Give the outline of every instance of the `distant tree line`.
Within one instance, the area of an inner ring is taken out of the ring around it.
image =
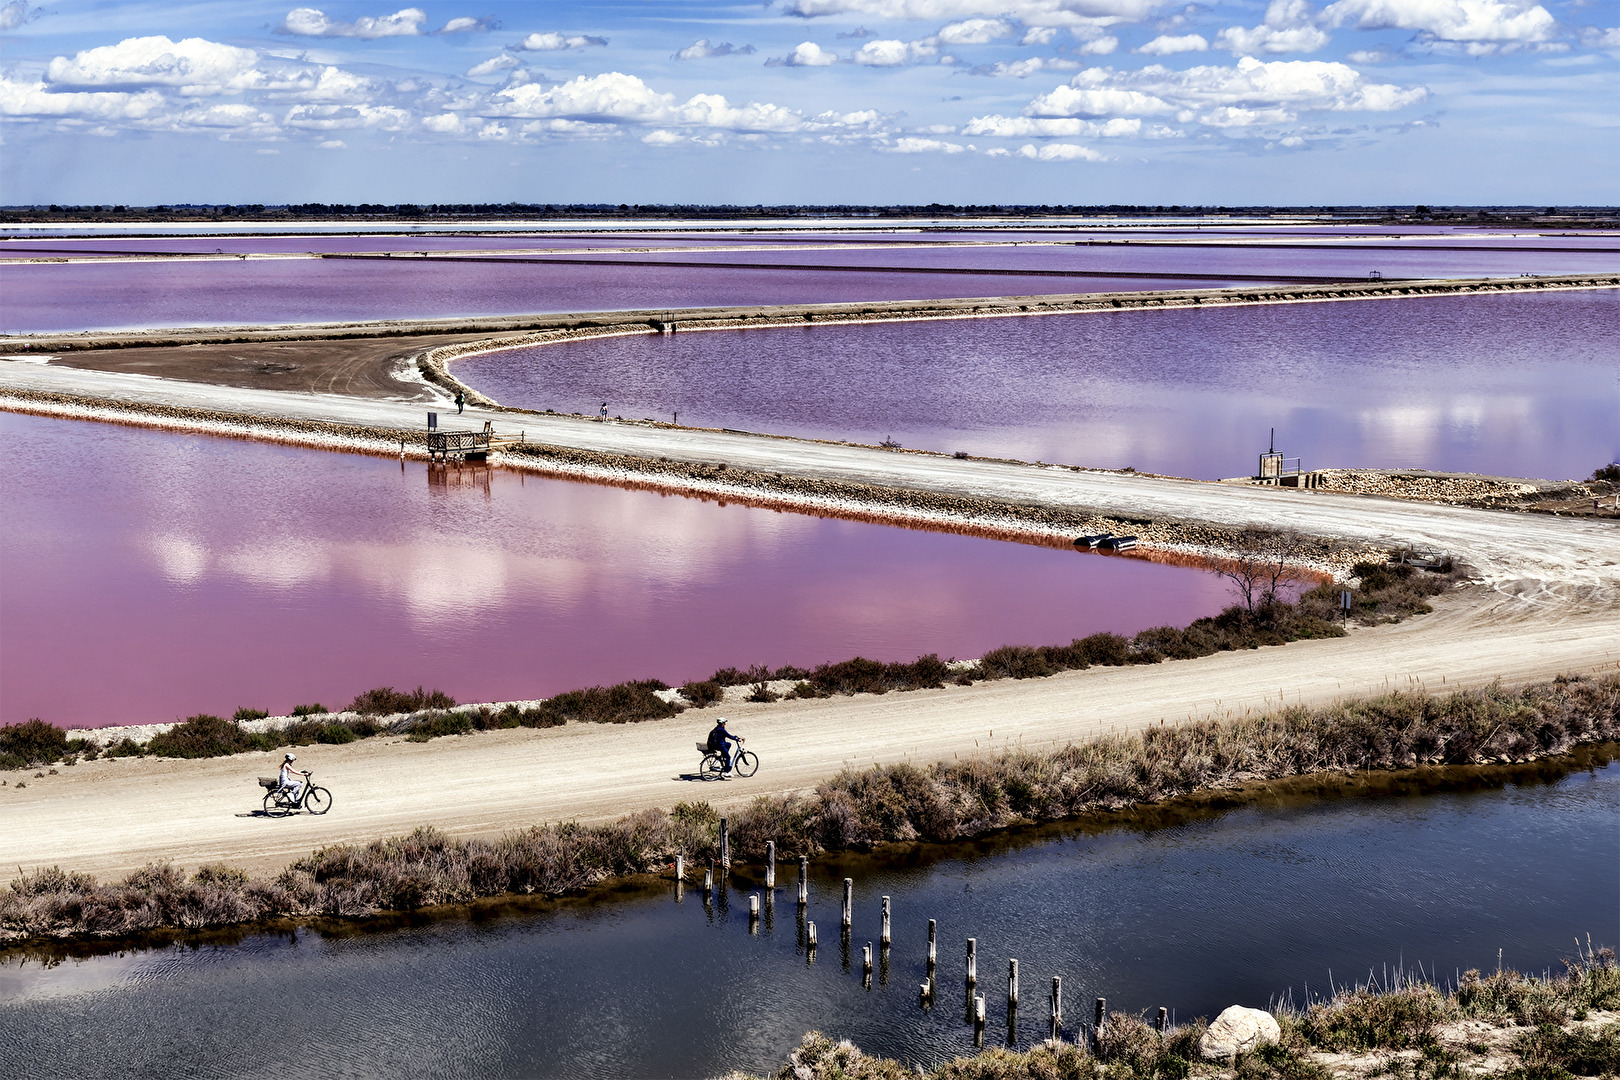
[[[171,204],[152,206],[102,205],[17,205],[0,207],[0,222],[103,221],[188,220],[192,221],[395,220],[493,220],[519,218],[527,220],[711,220],[863,218],[877,220],[913,218],[1112,217],[1314,216],[1370,222],[1428,221],[1517,222],[1532,220],[1591,225],[1614,223],[1620,216],[1615,207],[1439,206],[1241,206],[1098,204],[907,204],[902,205],[824,204],[745,205],[557,203],[305,203],[279,204]]]

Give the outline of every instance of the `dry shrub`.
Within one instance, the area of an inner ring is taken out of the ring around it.
[[[377,687],[357,695],[348,707],[348,711],[370,716],[381,716],[412,713],[429,710],[441,710],[453,708],[457,703],[454,699],[440,690],[427,691],[420,685],[413,691],[396,691],[390,686]]]
[[[247,751],[273,749],[277,744],[273,736],[251,733],[243,730],[238,722],[206,714],[198,714],[149,740],[147,747],[148,752],[165,757],[194,759],[229,755]]]

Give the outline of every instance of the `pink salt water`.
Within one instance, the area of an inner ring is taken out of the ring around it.
[[[0,412],[0,432],[13,448],[0,519],[0,724],[37,717],[69,726],[151,722],[251,705],[279,713],[315,700],[335,709],[373,685],[439,687],[463,701],[533,698],[576,687],[652,676],[677,684],[729,665],[812,665],[855,656],[907,661],[922,653],[971,658],[1004,643],[1052,643],[1103,630],[1126,633],[1209,615],[1230,601],[1224,582],[1204,572],[1129,559],[828,519],[476,468],[430,470],[420,463]]]

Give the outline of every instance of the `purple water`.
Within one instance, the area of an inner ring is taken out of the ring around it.
[[[1032,232],[936,230],[866,234],[637,232],[576,234],[138,238],[118,237],[0,244],[0,255],[26,256],[50,249],[282,252],[489,251],[491,261],[326,260],[0,264],[0,332],[32,332],[219,324],[349,321],[744,304],[846,302],[1243,285],[1270,282],[1365,279],[1374,270],[1389,278],[1611,272],[1620,264],[1613,237],[1510,236],[1381,234],[1371,246],[1350,234],[1237,230],[1112,232],[1092,230]],[[648,246],[729,247],[792,242],[796,250],[588,254],[577,249]],[[497,260],[498,252],[534,248],[570,249],[588,263]],[[1071,240],[1062,246],[970,247],[964,240],[1057,238]]]
[[[228,714],[243,704],[279,712],[316,700],[335,708],[373,685],[438,686],[461,700],[527,699],[574,687],[652,676],[679,683],[728,665],[812,665],[859,654],[889,661],[928,653],[970,658],[1004,643],[1051,643],[1102,630],[1130,633],[1159,624],[1181,625],[1230,603],[1226,585],[1209,573],[1134,560],[843,521],[476,469],[430,471],[424,464],[0,412],[0,436],[30,452],[10,458],[0,541],[0,724],[38,717],[69,726],[160,721],[201,711]]]
[[[904,446],[1212,478],[1250,474],[1273,426],[1285,453],[1302,456],[1304,467],[1410,467],[1556,478],[1584,477],[1620,450],[1620,405],[1615,376],[1620,360],[1620,292],[1605,290],[1522,295],[1451,297],[710,332],[613,338],[486,354],[456,362],[457,375],[504,404],[573,413],[607,399],[617,415],[667,418],[677,410],[683,423],[876,443],[890,435]]]

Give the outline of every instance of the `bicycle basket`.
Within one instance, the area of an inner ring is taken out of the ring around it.
[[[273,790],[279,786],[279,782],[277,778],[271,777],[257,777],[257,783],[263,788]]]
[[[710,749],[706,743],[697,743],[696,746],[698,751],[702,754],[706,754],[710,752]]]

